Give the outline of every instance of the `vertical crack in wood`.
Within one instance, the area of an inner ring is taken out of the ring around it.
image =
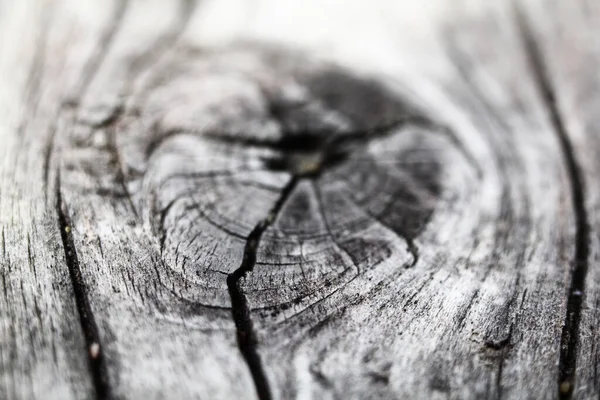
[[[497,394],[497,400],[502,400],[504,392],[503,391],[502,381],[505,361],[507,357],[508,349],[511,345],[513,331],[515,323],[514,322],[510,324],[509,331],[506,337],[502,340],[489,342],[485,342],[486,347],[500,352],[499,357],[498,365],[498,369],[495,382]]]
[[[72,228],[68,208],[62,197],[60,175],[60,170],[58,170],[55,183],[56,209],[58,223],[67,265],[86,346],[89,365],[96,399],[111,399],[112,395],[98,329],[87,295],[87,288],[83,280],[72,233]],[[108,51],[123,23],[129,3],[128,0],[115,1],[115,8],[109,25],[100,38],[97,48],[94,53],[88,60],[83,68],[82,74],[75,91],[77,98],[67,98],[60,107],[54,121],[49,128],[49,141],[44,151],[43,174],[43,184],[46,191],[44,200],[48,202],[48,195],[51,164],[55,149],[55,143],[57,132],[57,122],[65,109],[78,109],[78,100],[83,97],[106,56]]]
[[[4,227],[2,227],[1,236],[2,254],[4,260],[6,257],[6,246],[5,231]]]
[[[582,171],[576,157],[575,152],[559,110],[555,92],[540,50],[524,16],[517,9],[516,18],[527,56],[533,75],[548,111],[550,119],[562,149],[570,182],[576,227],[574,265],[571,271],[571,278],[568,295],[566,313],[560,341],[560,349],[558,379],[558,394],[560,399],[572,399],[573,393],[579,343],[579,332],[585,284],[588,268],[590,230],[585,202],[585,187]]]
[[[67,204],[62,199],[60,176],[60,172],[58,172],[56,180],[56,209],[58,216],[58,225],[60,232],[70,278],[73,288],[74,296],[85,341],[88,355],[88,360],[94,386],[95,394],[97,399],[111,399],[112,397],[105,360],[103,354],[99,332],[88,298],[88,290],[82,275],[80,265],[78,259],[72,231],[72,227]]]
[[[257,250],[264,232],[273,223],[298,182],[298,177],[293,176],[282,190],[279,198],[266,217],[261,220],[250,233],[247,239],[242,260],[240,267],[227,277],[227,285],[231,300],[232,314],[236,326],[238,346],[248,366],[254,382],[259,399],[264,400],[270,400],[272,396],[257,348],[258,341],[252,323],[250,310],[246,296],[239,281],[252,271],[256,262]]]

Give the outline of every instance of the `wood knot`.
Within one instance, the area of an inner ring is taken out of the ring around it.
[[[135,206],[147,220],[159,244],[164,264],[174,271],[179,283],[174,285],[183,297],[208,306],[228,307],[234,302],[269,313],[275,307],[307,308],[344,287],[356,277],[393,258],[396,269],[414,265],[419,257],[415,240],[424,229],[442,195],[444,168],[449,158],[462,157],[444,128],[384,81],[352,72],[347,68],[314,60],[303,55],[279,49],[245,46],[222,51],[184,51],[160,69],[135,105],[139,117],[122,122],[119,143],[124,170],[136,172],[125,178]]]

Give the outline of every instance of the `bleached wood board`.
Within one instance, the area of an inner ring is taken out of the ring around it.
[[[0,398],[562,398],[597,397],[596,321],[598,228],[597,138],[594,132],[595,11],[583,1],[483,2],[304,1],[147,1],[44,1],[4,2],[0,8],[0,178],[0,225],[2,236],[1,365]]]

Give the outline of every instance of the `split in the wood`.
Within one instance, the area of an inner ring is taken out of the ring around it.
[[[228,276],[227,280],[232,306],[232,311],[237,330],[238,343],[241,351],[248,364],[256,386],[259,398],[264,399],[271,398],[269,387],[257,349],[258,342],[252,325],[250,308],[240,280],[253,270],[256,260],[256,256],[262,236],[268,227],[272,225],[280,213],[283,206],[301,180],[305,179],[312,180],[316,179],[329,167],[341,162],[348,157],[348,149],[341,150],[345,144],[357,146],[363,145],[366,140],[382,135],[386,135],[404,125],[408,122],[403,120],[392,127],[356,134],[339,136],[335,135],[327,136],[328,140],[320,140],[323,136],[304,137],[300,135],[294,136],[292,141],[273,144],[278,150],[287,152],[278,160],[285,164],[273,164],[272,160],[267,161],[270,168],[276,171],[282,170],[291,174],[290,181],[282,190],[279,198],[266,217],[259,222],[247,238],[241,266]],[[412,261],[409,266],[414,266],[418,260],[418,249],[412,238],[402,236],[412,257]],[[322,217],[327,221],[321,198],[318,194]],[[414,119],[420,123],[425,122],[420,119]],[[164,211],[161,218],[164,223]],[[314,188],[319,194],[319,188]]]
[[[55,184],[56,210],[58,218],[58,225],[65,254],[65,258],[67,265],[75,297],[75,301],[86,345],[88,349],[88,358],[97,399],[106,399],[111,398],[111,390],[109,381],[107,368],[101,347],[100,335],[88,297],[88,288],[83,278],[73,237],[72,226],[67,205],[62,197],[60,171],[57,175]]]
[[[271,395],[267,379],[257,349],[258,342],[252,324],[250,308],[240,280],[253,270],[256,260],[256,255],[263,234],[273,223],[300,180],[304,179],[315,180],[327,168],[346,159],[351,147],[363,145],[365,141],[370,140],[397,130],[408,124],[417,124],[432,127],[429,121],[420,118],[408,119],[396,123],[392,126],[358,133],[339,135],[294,135],[288,139],[270,145],[283,153],[280,159],[267,161],[268,168],[278,171],[282,170],[291,174],[290,182],[281,190],[280,197],[264,219],[257,224],[246,240],[241,266],[227,277],[227,284],[230,295],[233,315],[237,330],[238,344],[253,376],[259,398],[270,399]],[[413,258],[410,267],[418,261],[418,249],[411,238],[403,237]],[[325,210],[320,210],[326,222]],[[228,138],[228,141],[235,142],[235,138]],[[319,202],[322,208],[322,201],[319,194]],[[161,218],[164,222],[164,210]]]
[[[262,400],[268,400],[272,398],[271,392],[265,372],[257,350],[258,341],[252,324],[250,308],[245,294],[239,281],[253,270],[256,260],[256,255],[263,233],[274,221],[289,196],[297,185],[298,178],[294,176],[283,189],[279,198],[273,208],[258,224],[252,231],[247,239],[241,266],[227,277],[227,284],[231,300],[232,312],[237,331],[238,346],[248,365],[255,384],[258,396]]]
[[[3,258],[6,258],[6,244],[5,233],[5,229],[6,228],[2,227],[1,236],[2,250],[2,254]]]
[[[536,39],[526,18],[517,8],[515,18],[524,48],[537,88],[547,110],[548,116],[561,147],[570,182],[572,205],[576,226],[573,266],[569,268],[571,279],[567,294],[567,304],[560,344],[560,353],[558,369],[558,393],[560,399],[571,399],[573,395],[576,373],[584,292],[588,270],[590,251],[590,221],[586,206],[586,189],[582,169],[576,155],[558,104],[558,100],[543,56]]]

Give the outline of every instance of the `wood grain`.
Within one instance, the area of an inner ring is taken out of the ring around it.
[[[599,394],[597,336],[599,188],[595,122],[598,7],[581,0],[417,2],[368,1],[292,2],[272,1],[30,1],[0,4],[0,214],[2,294],[0,298],[0,398],[193,398],[328,399],[449,398],[453,399],[596,398]]]
[[[598,193],[597,176],[599,169],[596,150],[598,139],[594,106],[594,91],[598,84],[598,80],[591,71],[598,62],[598,53],[591,40],[595,30],[594,23],[600,16],[597,5],[585,3],[575,9],[564,3],[552,4],[538,1],[527,10],[531,27],[531,40],[539,44],[533,50],[539,59],[537,67],[546,87],[546,97],[552,102],[553,112],[562,126],[562,133],[567,151],[566,161],[570,166],[574,191],[579,194],[576,199],[577,233],[577,247],[571,280],[567,308],[568,313],[562,335],[564,346],[561,353],[561,380],[568,382],[575,380],[575,385],[565,384],[564,388],[573,391],[576,398],[592,398],[598,395],[600,387],[597,374],[598,356],[596,327],[598,323],[598,273],[596,268],[598,260]],[[548,6],[548,18],[541,20],[537,14],[540,7]],[[578,29],[564,29],[575,25]]]

